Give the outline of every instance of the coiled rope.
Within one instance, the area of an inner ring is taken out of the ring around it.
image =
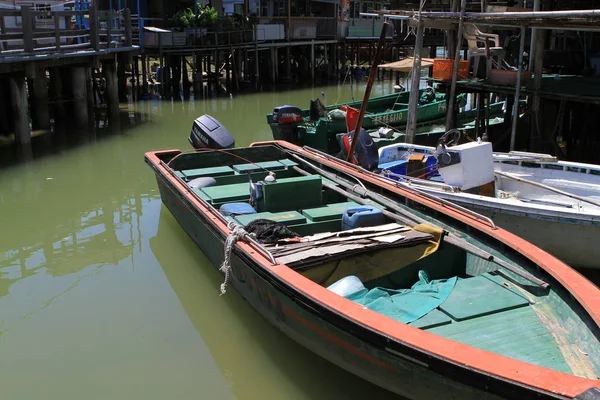
[[[224,250],[224,261],[220,266],[219,271],[224,272],[224,282],[220,286],[220,295],[226,294],[226,288],[232,271],[231,256],[235,243],[239,241],[249,242],[253,235],[244,230],[242,226],[232,221],[228,223],[228,228],[232,231],[226,240]]]

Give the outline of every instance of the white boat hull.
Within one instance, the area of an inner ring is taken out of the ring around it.
[[[552,156],[527,153],[508,154],[496,153],[494,157],[495,185],[495,197],[469,193],[444,183],[419,179],[408,179],[406,185],[457,204],[490,218],[499,226],[508,230],[552,254],[573,267],[600,269],[600,166],[552,160]],[[379,149],[380,162],[391,162],[408,158],[412,153],[431,154],[436,150],[432,147],[399,143]]]
[[[571,266],[579,268],[593,268],[600,269],[600,229],[596,224],[583,221],[573,220],[568,221],[560,217],[551,217],[529,212],[519,212],[514,210],[499,209],[497,204],[474,204],[470,202],[461,201],[457,196],[448,196],[436,191],[427,191],[431,194],[444,198],[464,207],[468,208],[490,218],[499,226],[519,236],[555,256]]]

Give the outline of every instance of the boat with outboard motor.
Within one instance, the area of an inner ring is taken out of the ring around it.
[[[347,112],[352,112],[361,107],[362,100],[327,106],[323,106],[319,99],[311,101],[311,108],[302,110],[297,107],[288,105],[276,107],[271,114],[267,114],[266,119],[272,131],[274,140],[285,140],[300,145],[307,145],[334,154],[340,151],[340,145],[335,135],[348,132],[347,125]],[[369,99],[362,126],[366,131],[381,127],[398,127],[406,125],[408,112],[409,91],[399,92]],[[437,120],[445,116],[446,112],[446,99],[444,93],[436,93],[433,88],[420,89],[420,99],[417,111],[417,118],[420,123]],[[459,107],[466,105],[466,94],[460,94],[457,98],[457,103]]]
[[[195,243],[224,274],[223,292],[232,288],[251,304],[260,314],[294,340],[333,363],[381,387],[410,398],[469,399],[491,398],[540,399],[600,399],[600,290],[565,264],[524,240],[496,226],[486,218],[310,148],[302,148],[283,141],[257,143],[248,148],[218,149],[185,152],[174,150],[146,152],[145,161],[154,171],[163,203]]]
[[[549,155],[523,152],[493,153],[491,143],[478,141],[459,145],[449,146],[442,144],[436,147],[399,143],[379,148],[378,168],[384,176],[402,182],[411,187],[481,213],[489,217],[500,226],[533,243],[574,267],[600,268],[600,249],[594,246],[600,239],[600,166],[581,163],[560,161]]]

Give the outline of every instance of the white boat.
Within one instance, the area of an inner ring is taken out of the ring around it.
[[[399,181],[399,183],[452,202],[488,217],[496,224],[529,241],[574,267],[587,268],[600,268],[600,233],[600,166],[581,163],[560,161],[550,155],[518,152],[504,153],[493,153],[490,142],[473,142],[452,147],[438,146],[438,148],[401,143],[379,148],[379,166],[385,176]],[[407,176],[407,171],[412,169],[411,177]]]

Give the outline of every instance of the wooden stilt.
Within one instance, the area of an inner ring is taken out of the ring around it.
[[[226,89],[228,93],[232,92],[231,71],[232,66],[231,57],[233,57],[233,52],[232,52],[228,55],[226,55],[225,60],[225,67]]]
[[[311,70],[311,79],[314,84],[315,78],[315,61],[316,63],[315,56],[315,49],[314,40],[312,44],[311,42],[311,54],[310,58]]]
[[[27,90],[26,79],[23,74],[12,74],[9,78],[9,83],[12,107],[14,118],[15,142],[19,145],[29,145],[31,142],[31,134],[29,122],[29,110],[27,98]]]
[[[41,68],[36,70],[35,78],[29,79],[29,88],[31,99],[32,123],[33,129],[37,129],[50,130],[50,115],[49,104],[48,83],[45,69]]]
[[[71,80],[69,97],[73,104],[72,111],[73,109],[72,120],[72,127],[77,130],[87,130],[88,124],[89,123],[88,116],[87,90],[86,73],[86,67],[70,67],[70,74]]]
[[[55,130],[63,130],[65,122],[65,109],[63,101],[63,95],[61,73],[59,67],[54,67],[50,69],[50,88],[52,103],[52,115],[54,120],[54,124]]]
[[[191,84],[189,78],[187,64],[187,57],[183,56],[182,58],[181,56],[181,67],[182,83],[183,95],[183,99],[187,101],[190,99]]]
[[[142,68],[142,92],[144,95],[148,93],[148,71],[146,61],[147,57],[146,56],[142,56],[141,62]]]
[[[121,126],[119,104],[118,86],[116,66],[114,62],[105,62],[102,66],[103,74],[106,81],[106,97],[108,114],[108,118],[110,129],[114,132],[121,132]]]

